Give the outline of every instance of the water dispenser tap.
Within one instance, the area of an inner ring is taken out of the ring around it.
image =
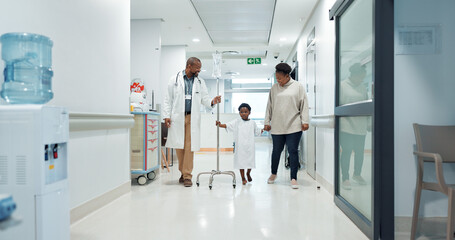
[[[49,159],[49,152],[48,154],[49,149],[47,148],[49,147],[46,143],[45,148],[44,153],[45,151],[44,155],[45,153],[45,161],[48,161]]]
[[[58,158],[58,144],[55,144],[53,148],[53,158],[56,159]]]

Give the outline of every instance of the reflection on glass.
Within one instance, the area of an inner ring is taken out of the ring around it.
[[[372,49],[373,44],[372,11],[372,0],[364,0],[362,1],[354,1],[346,11],[340,18],[339,67],[339,78],[340,83],[339,96],[339,105],[347,104],[372,99],[373,88],[372,69]]]
[[[371,221],[371,192],[372,188],[371,183],[371,168],[371,151],[372,147],[371,142],[372,138],[370,132],[372,120],[370,116],[360,116],[358,117],[340,117],[339,126],[339,164],[338,168],[340,172],[340,178],[339,183],[340,195],[358,210],[367,218]]]
[[[367,72],[366,70],[366,66],[359,63],[355,63],[349,67],[349,71],[350,73],[348,77],[340,83],[340,99],[339,101],[340,105],[357,102],[363,101],[368,99],[367,92],[367,87],[364,81]]]

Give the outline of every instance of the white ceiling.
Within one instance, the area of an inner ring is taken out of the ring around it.
[[[207,70],[200,73],[201,77],[208,79],[212,78],[212,54],[216,51],[240,51],[239,55],[223,54],[223,62],[221,66],[222,78],[232,78],[225,72],[238,72],[237,78],[267,78],[272,75],[276,64],[287,59],[308,18],[318,0],[275,0],[235,0],[131,0],[131,19],[163,19],[161,27],[161,39],[162,45],[186,45],[187,57],[194,56],[200,58],[202,62],[202,69]],[[263,65],[247,65],[247,57],[261,57]],[[266,27],[271,22],[271,33]],[[201,42],[193,42],[193,38],[198,38]],[[278,54],[277,60],[273,57]]]
[[[245,0],[241,1],[223,0],[190,0],[202,21],[212,41],[216,45],[229,44],[233,43],[240,44],[268,44],[276,0]]]

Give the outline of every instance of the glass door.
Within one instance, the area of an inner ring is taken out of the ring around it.
[[[393,24],[386,21],[380,24],[381,14],[387,14],[391,10],[393,20],[393,3],[390,10],[382,5],[394,1],[374,0],[341,0],[336,2],[330,13],[336,24],[336,78],[335,115],[336,119],[335,138],[335,204],[371,239],[393,239],[393,175],[390,180],[384,178],[383,168],[393,173]],[[392,158],[384,159],[385,154],[381,151],[392,151]],[[391,85],[390,91],[383,87],[387,84]],[[390,230],[392,238],[383,238],[388,235]],[[385,186],[391,189],[387,192],[383,191]],[[391,65],[386,61],[392,56]],[[387,37],[389,32],[392,34],[389,40]],[[382,100],[388,97],[392,99],[387,101]],[[391,123],[388,129],[383,127]],[[392,46],[386,45],[391,40]],[[390,166],[386,166],[385,162],[389,162]],[[388,209],[381,208],[384,204]],[[385,105],[391,109],[383,108]]]
[[[338,99],[337,109],[346,111],[337,113],[338,153],[338,192],[340,196],[357,210],[366,222],[371,222],[372,210],[372,192],[371,185],[372,181],[371,148],[371,131],[373,110],[372,97],[372,69],[373,39],[372,8],[373,0],[353,1],[350,6],[339,18],[339,46],[338,66],[339,72],[337,80],[338,90]]]

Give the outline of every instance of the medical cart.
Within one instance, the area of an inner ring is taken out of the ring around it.
[[[160,165],[160,130],[161,132],[160,114],[156,112],[133,112],[135,123],[133,127],[130,131],[130,163],[132,176],[137,176],[137,181],[140,186],[147,182],[147,179],[152,180],[156,177],[155,171],[159,169]]]

